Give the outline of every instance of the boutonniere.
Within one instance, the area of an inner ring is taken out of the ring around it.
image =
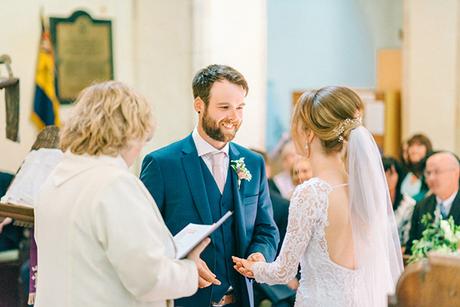
[[[240,159],[231,161],[231,166],[236,173],[238,177],[238,187],[240,187],[241,183],[242,180],[246,180],[249,181],[253,178],[250,172],[246,167],[244,160],[246,158],[242,157]]]

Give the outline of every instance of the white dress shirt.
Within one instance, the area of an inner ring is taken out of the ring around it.
[[[199,134],[196,126],[193,131],[192,136],[194,142],[198,153],[198,156],[202,158],[208,168],[210,172],[214,176],[212,169],[212,155],[217,152],[221,152],[225,153],[225,157],[223,163],[223,170],[225,171],[225,175],[228,171],[229,163],[229,145],[228,143],[220,150],[214,147],[202,138]]]

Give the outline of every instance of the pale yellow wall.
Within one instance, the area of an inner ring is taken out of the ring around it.
[[[459,51],[459,11],[460,2],[456,0],[443,0],[441,4],[438,0],[405,0],[404,7],[403,77],[403,138],[418,132],[426,133],[433,140],[435,149],[458,150],[457,140],[459,132],[457,128],[458,116],[457,110],[459,103]]]

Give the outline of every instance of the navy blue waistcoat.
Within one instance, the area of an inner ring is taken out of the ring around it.
[[[237,278],[236,273],[233,268],[232,255],[236,255],[235,244],[234,220],[231,216],[221,227],[214,232],[214,242],[216,253],[216,265],[214,269],[214,273],[221,282],[220,286],[212,285],[212,301],[218,302],[226,292],[230,286],[236,288]],[[213,222],[217,222],[227,211],[234,211],[233,192],[230,166],[228,172],[225,186],[222,195],[220,192],[214,178],[205,163],[200,159],[207,194],[210,206]]]

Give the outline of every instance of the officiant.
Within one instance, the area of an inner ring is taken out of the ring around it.
[[[165,225],[154,201],[139,179],[130,172],[129,168],[153,132],[152,113],[148,102],[127,86],[119,82],[110,81],[90,86],[82,91],[76,103],[73,116],[67,120],[61,134],[61,147],[65,153],[63,159],[44,183],[35,203],[35,236],[38,248],[38,273],[35,307],[52,306],[148,306],[152,307],[172,305],[171,299],[192,295],[198,288],[197,264],[200,252],[210,243],[208,238],[191,252],[186,260],[175,260],[175,248],[171,234]]]

